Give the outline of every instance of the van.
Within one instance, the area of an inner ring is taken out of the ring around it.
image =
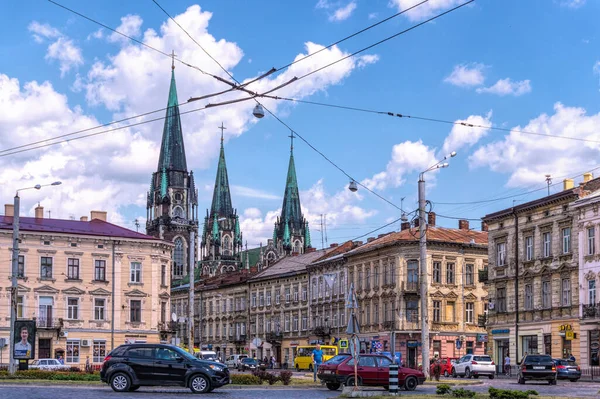
[[[212,351],[209,351],[201,350],[198,355],[197,355],[199,359],[214,361],[218,361],[216,352]]]
[[[246,358],[249,356],[245,354],[232,354],[234,355],[230,355],[226,358],[225,363],[229,368],[237,368],[242,359]]]
[[[294,362],[295,369],[298,371],[303,370],[313,370],[312,357],[313,350],[317,347],[314,345],[310,345],[306,346],[297,346]],[[337,346],[321,345],[321,349],[323,352],[323,363],[338,354],[338,350]]]

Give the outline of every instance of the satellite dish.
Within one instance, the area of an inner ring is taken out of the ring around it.
[[[173,322],[177,322],[177,315],[174,311],[171,316],[172,316],[172,320]]]

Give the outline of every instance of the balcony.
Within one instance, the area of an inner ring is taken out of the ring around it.
[[[478,270],[478,276],[479,282],[483,283],[487,283],[488,281],[488,269],[486,266],[484,269]]]
[[[40,318],[36,319],[36,327],[39,329],[57,329],[62,328],[64,324],[62,318]]]
[[[229,337],[229,341],[233,343],[238,345],[242,345],[246,343],[246,335],[236,335],[238,336]]]
[[[406,282],[404,285],[404,291],[407,292],[414,293],[418,293],[419,291],[419,284],[420,283],[412,281],[414,282]]]
[[[382,325],[383,329],[386,330],[394,330],[396,329],[396,325],[395,321],[384,321]]]
[[[583,304],[581,305],[581,309],[582,319],[600,319],[600,303],[595,303],[597,304],[587,304],[589,305]]]
[[[164,332],[169,332],[176,331],[177,329],[177,322],[169,321],[165,321],[163,322],[159,322],[158,325],[158,330]]]
[[[487,315],[485,314],[481,314],[483,315],[478,315],[478,327],[486,328],[487,319]]]
[[[281,342],[283,338],[283,333],[281,332],[268,332],[270,333],[266,333],[266,341],[270,343],[272,343]]]
[[[312,330],[312,334],[316,336],[322,337],[326,337],[330,336],[330,327],[318,326]]]

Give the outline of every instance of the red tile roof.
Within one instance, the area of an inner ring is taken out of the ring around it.
[[[488,233],[480,231],[445,228],[428,226],[427,231],[427,242],[440,242],[462,244],[471,244],[472,242],[477,245],[488,245]],[[401,231],[391,233],[367,243],[349,252],[348,255],[353,255],[388,246],[404,242],[419,242],[419,232],[418,228],[412,228]]]
[[[44,233],[58,233],[74,235],[86,235],[145,240],[155,240],[156,238],[121,227],[98,219],[94,219],[86,221],[40,218],[24,217],[19,217],[19,231],[28,231]],[[0,230],[13,230],[13,216],[0,216]]]

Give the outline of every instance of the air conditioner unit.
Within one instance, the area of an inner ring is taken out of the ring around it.
[[[89,339],[85,339],[81,340],[81,346],[83,347],[87,347],[91,346],[91,340]]]
[[[68,337],[68,331],[60,331],[59,336],[60,338],[64,338]]]

